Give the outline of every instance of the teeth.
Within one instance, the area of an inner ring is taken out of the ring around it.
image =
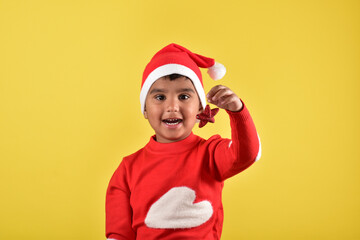
[[[178,124],[183,120],[179,119],[167,119],[163,120],[164,123],[170,125],[174,125]]]
[[[178,124],[178,122],[170,123],[166,122],[166,124],[170,125],[174,125]]]

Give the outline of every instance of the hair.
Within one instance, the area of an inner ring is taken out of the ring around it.
[[[175,80],[182,77],[186,77],[185,78],[190,80],[191,79],[186,76],[179,74],[173,73],[175,74],[170,74],[162,77],[167,78],[171,81]]]
[[[179,74],[173,73],[175,74],[171,74],[163,76],[163,78],[168,79],[171,81],[173,81],[179,78],[184,77],[189,80],[190,80],[193,85],[194,85],[193,81],[189,78],[186,76]],[[199,102],[201,107],[202,105],[199,97]],[[196,92],[198,91],[195,88]],[[197,94],[198,96],[198,93]]]
[[[191,79],[186,76],[182,75],[183,74],[179,74],[173,73],[175,74],[171,74],[163,76],[162,78],[169,79],[171,81],[173,81],[180,78],[184,77],[192,82],[193,86],[194,84]],[[201,107],[202,105],[199,97],[199,102]],[[144,106],[144,110],[146,111],[146,106]],[[196,92],[198,91],[195,88]],[[204,106],[203,108],[205,108]]]

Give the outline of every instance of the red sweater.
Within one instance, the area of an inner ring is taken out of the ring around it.
[[[221,196],[224,180],[244,170],[260,157],[261,148],[258,136],[253,121],[245,106],[240,112],[233,112],[227,111],[230,117],[232,139],[225,139],[217,135],[205,140],[191,133],[186,139],[171,143],[157,143],[152,136],[146,146],[130,156],[125,157],[111,179],[108,187],[106,199],[106,238],[111,239],[123,240],[136,239],[144,240],[161,239],[205,239],[209,240],[220,239],[223,221],[223,209]]]

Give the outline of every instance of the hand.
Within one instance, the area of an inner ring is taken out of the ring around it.
[[[207,93],[208,102],[213,104],[220,108],[235,112],[241,110],[243,106],[242,102],[241,101],[237,95],[231,90],[228,87],[220,85],[217,85],[210,90],[208,94]]]

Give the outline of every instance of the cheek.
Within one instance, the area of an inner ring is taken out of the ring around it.
[[[161,114],[161,110],[156,108],[151,108],[153,109],[149,109],[147,112],[148,119],[157,119],[161,118],[162,112]]]
[[[191,107],[190,107],[186,109],[186,114],[188,118],[191,118],[196,119],[196,115],[199,114],[199,108]]]

